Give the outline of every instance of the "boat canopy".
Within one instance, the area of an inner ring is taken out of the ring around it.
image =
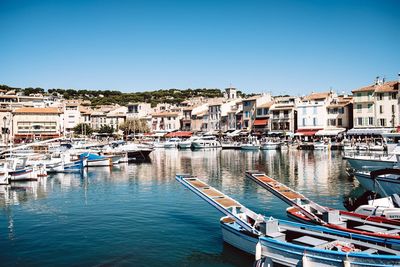
[[[381,135],[383,134],[392,132],[394,129],[395,128],[386,128],[380,127],[382,128],[354,128],[347,131],[347,135]]]
[[[241,131],[242,130],[236,130],[230,133],[225,134],[230,137],[232,137],[239,136],[239,135]]]
[[[333,129],[328,129],[320,130],[314,135],[319,136],[336,136],[341,133],[345,131],[347,129],[343,128],[337,128]]]

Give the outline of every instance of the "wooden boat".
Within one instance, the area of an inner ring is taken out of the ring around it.
[[[306,223],[316,224],[325,226],[329,228],[344,231],[351,233],[385,239],[385,243],[400,246],[400,221],[385,218],[377,216],[372,216],[327,208],[320,205],[307,198],[303,195],[293,190],[263,173],[258,171],[246,171],[246,177],[255,182],[291,206],[287,209],[287,213],[290,218]]]
[[[387,247],[376,245],[382,240],[355,234],[351,235],[348,233],[329,229],[321,226],[313,226],[265,217],[252,211],[233,199],[195,177],[188,175],[181,175],[177,174],[176,179],[187,188],[225,215],[220,220],[223,238],[225,242],[249,254],[255,254],[256,258],[267,257],[272,264],[282,264],[294,266],[306,266],[304,258],[310,263],[320,266],[343,266],[343,262],[349,265],[356,264],[375,266],[388,266],[400,264],[400,252]]]

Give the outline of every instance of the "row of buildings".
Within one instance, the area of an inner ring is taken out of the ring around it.
[[[126,106],[110,105],[90,107],[90,102],[81,100],[65,100],[52,96],[33,95],[29,96],[21,96],[12,92],[0,92],[0,119],[3,118],[2,133],[3,141],[17,141],[27,139],[43,139],[72,134],[74,127],[80,123],[89,124],[96,132],[104,125],[112,126],[116,133],[122,134],[119,128],[124,121],[131,119],[138,119],[145,120],[152,132],[168,132],[177,130],[209,133],[213,134],[248,132],[258,135],[308,136],[318,135],[325,136],[335,136],[345,131],[349,134],[378,134],[384,131],[395,131],[399,125],[400,109],[399,81],[392,81],[386,82],[378,77],[373,84],[352,91],[352,95],[338,94],[334,92],[317,92],[303,97],[287,96],[272,96],[269,92],[245,98],[240,97],[235,88],[227,88],[223,97],[210,99],[199,97],[185,100],[178,105],[160,104],[152,108],[149,103],[132,103]]]

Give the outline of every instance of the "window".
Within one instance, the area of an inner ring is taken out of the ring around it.
[[[378,110],[380,110],[380,114],[384,113],[383,112],[383,105],[380,105],[380,109]]]
[[[357,125],[362,126],[363,125],[362,121],[364,121],[362,119],[364,118],[360,117],[358,118],[357,119]]]
[[[269,111],[267,108],[264,108],[263,111],[263,115],[267,115]]]
[[[383,93],[378,93],[377,98],[378,96],[378,100],[383,100]]]
[[[317,114],[317,107],[313,107],[313,114]]]
[[[392,109],[390,110],[392,110],[392,114],[396,113],[395,112],[395,105],[392,105]]]
[[[379,119],[380,126],[386,126],[386,120],[384,119]]]
[[[374,118],[373,117],[369,117],[368,120],[368,125],[373,125],[374,121]]]
[[[284,112],[284,118],[288,118],[289,116],[289,112],[290,111],[286,110]]]
[[[305,126],[306,124],[306,119],[304,117],[302,120],[302,126]]]
[[[342,119],[340,118],[338,118],[337,124],[339,125],[337,126],[342,126],[343,124],[342,123]]]
[[[336,119],[329,119],[328,122],[328,126],[336,126]]]
[[[245,116],[246,118],[250,117],[250,112],[249,111],[245,111]],[[246,125],[246,127],[247,127],[247,126]]]
[[[313,126],[316,126],[317,124],[317,118],[313,118]]]
[[[243,105],[246,106],[250,106],[250,101],[244,101]]]
[[[394,100],[392,99],[397,99],[397,94],[398,93],[395,92],[391,93],[391,99]]]
[[[342,107],[338,109],[339,114],[344,114],[344,108]]]
[[[362,108],[362,104],[357,104],[357,112],[360,113],[361,113]]]
[[[262,114],[262,109],[257,109],[257,116],[261,116]]]

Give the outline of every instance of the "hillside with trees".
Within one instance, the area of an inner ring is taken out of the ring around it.
[[[36,88],[28,87],[30,88],[17,88],[4,85],[0,85],[0,89],[9,91],[12,90],[21,93],[25,95],[38,94],[61,96],[66,99],[77,99],[90,100],[93,106],[99,105],[114,104],[125,105],[131,102],[145,102],[150,103],[153,107],[160,103],[164,103],[177,104],[191,97],[204,97],[209,98],[222,97],[224,92],[219,89],[208,89],[204,88],[190,89],[162,89],[153,91],[139,92],[125,93],[114,90],[90,90],[82,89],[84,90],[66,89],[50,89],[46,90],[38,87]]]

